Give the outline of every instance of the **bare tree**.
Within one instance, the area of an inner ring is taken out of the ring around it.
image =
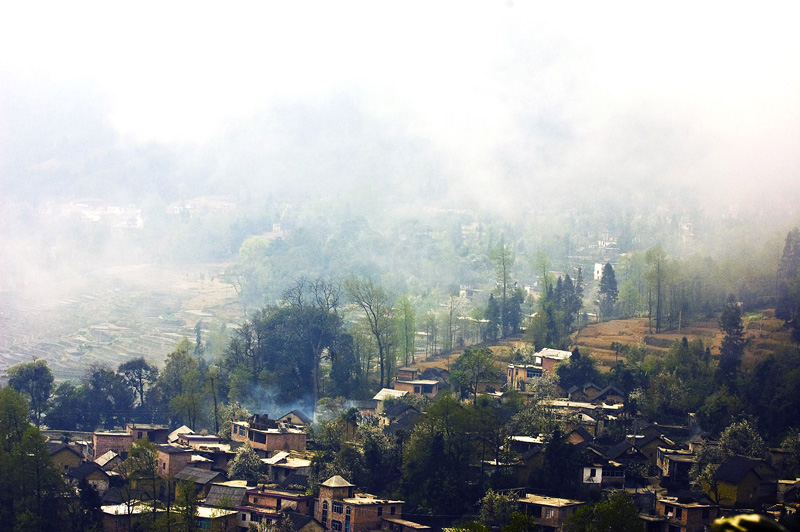
[[[386,370],[391,367],[388,360],[390,341],[392,334],[392,297],[379,286],[375,285],[371,280],[355,278],[351,278],[345,281],[345,289],[351,300],[363,310],[371,332],[377,344],[380,373],[380,385],[382,389],[387,382],[386,375]]]

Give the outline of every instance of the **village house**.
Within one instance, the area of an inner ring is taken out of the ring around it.
[[[276,483],[280,483],[292,475],[297,475],[308,476],[311,472],[311,460],[308,458],[299,454],[285,451],[279,451],[269,458],[262,459],[261,461],[264,465],[270,482]]]
[[[711,524],[719,515],[719,507],[706,499],[697,499],[693,497],[662,497],[657,499],[655,506],[655,516],[642,516],[646,532],[690,532],[710,530]]]
[[[70,470],[79,466],[83,461],[83,457],[81,452],[77,446],[61,442],[46,442],[46,448],[52,459],[55,467],[61,472],[65,474]]]
[[[315,516],[325,529],[337,532],[363,532],[383,528],[395,530],[420,529],[424,527],[415,523],[402,521],[402,513],[404,501],[383,499],[364,493],[356,493],[355,486],[338,475],[328,479],[319,486],[319,495]],[[385,518],[399,520],[394,522],[386,522]]]
[[[659,447],[657,453],[657,467],[660,469],[661,485],[670,489],[688,488],[690,484],[690,472],[695,460],[695,456],[690,450],[672,449],[663,448]]]
[[[285,512],[291,511],[310,516],[314,516],[315,499],[313,495],[308,495],[304,491],[273,488],[262,486],[246,490],[244,499],[241,504],[235,506],[239,515],[238,522],[239,526],[247,528],[251,523],[267,525],[279,523]]]
[[[733,456],[717,468],[715,474],[716,486],[705,484],[703,486],[704,490],[712,500],[716,500],[720,506],[753,509],[764,503],[774,503],[777,496],[777,476],[775,470],[764,461],[740,456]]]
[[[409,393],[407,390],[397,390],[389,388],[382,388],[372,399],[377,402],[375,413],[379,414],[383,412],[385,403],[387,399],[397,400],[403,397]]]
[[[119,454],[113,451],[108,451],[94,460],[94,464],[95,463],[106,471],[114,471],[118,469],[123,462]]]
[[[298,428],[303,428],[312,425],[312,420],[302,412],[296,409],[289,412],[276,420],[280,423],[282,423]]]
[[[160,476],[165,477],[173,477],[186,467],[191,463],[194,450],[190,448],[169,444],[161,444],[156,446],[157,450],[157,471]]]
[[[125,532],[138,529],[137,527],[145,528],[147,522],[152,519],[153,507],[140,501],[130,501],[125,503],[101,506],[102,515],[102,530],[105,532]],[[156,514],[162,514],[165,510],[160,508],[156,510]]]
[[[238,512],[233,509],[218,508],[212,507],[199,506],[197,509],[196,520],[196,527],[200,530],[234,530],[237,525],[237,518]]]
[[[213,483],[224,480],[225,476],[220,472],[203,469],[191,466],[187,466],[175,475],[175,479],[179,481],[183,480],[192,482],[195,488],[195,492],[200,499],[203,499],[208,493]],[[177,485],[176,487],[176,497],[177,495]]]
[[[404,380],[396,379],[394,387],[395,390],[404,391],[417,396],[423,396],[433,399],[439,394],[439,380],[433,380],[420,379],[410,380]]]
[[[67,474],[67,479],[72,483],[76,485],[84,480],[94,487],[101,496],[107,492],[110,486],[111,478],[108,473],[99,466],[93,462],[88,462],[71,469]]]
[[[266,453],[271,453],[275,451],[301,451],[306,449],[307,434],[303,431],[278,423],[276,419],[271,421],[267,415],[253,415],[248,422],[235,421],[232,423],[231,440],[235,442],[248,442],[253,449],[261,452],[262,456]]]
[[[525,497],[519,499],[518,502],[520,509],[523,513],[533,518],[534,522],[543,530],[548,531],[554,531],[561,528],[564,524],[566,518],[575,512],[586,503],[576,500],[564,499],[534,494],[525,494]]]
[[[545,374],[554,375],[556,366],[560,363],[569,360],[573,353],[569,351],[546,348],[535,353],[532,357],[531,363],[523,364],[508,364],[507,371],[507,382],[508,388],[525,392],[526,386],[530,384],[532,380],[540,378]]]
[[[145,438],[154,443],[167,443],[167,439],[169,435],[169,430],[165,425],[142,424],[128,423],[125,431],[109,432],[94,432],[92,438],[92,443],[89,453],[91,459],[101,456],[110,450],[125,457],[129,449],[134,441]]]

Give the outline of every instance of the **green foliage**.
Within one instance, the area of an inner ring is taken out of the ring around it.
[[[231,461],[228,468],[228,477],[233,480],[245,480],[249,483],[255,483],[259,478],[261,474],[263,465],[258,455],[246,441],[236,452],[235,456]]]
[[[67,528],[69,524],[67,488],[63,477],[54,465],[45,445],[45,441],[38,428],[32,425],[28,419],[28,407],[22,395],[9,385],[0,389],[0,519],[8,530],[29,530],[34,532]]]
[[[386,372],[392,368],[390,342],[394,335],[393,328],[394,324],[392,319],[393,305],[393,297],[382,288],[368,279],[350,277],[344,284],[348,296],[364,313],[364,319],[374,339],[378,349],[378,358],[380,373],[379,387],[383,388],[389,381],[391,376]]]
[[[139,401],[139,405],[143,411],[147,411],[145,398],[147,389],[156,382],[158,375],[158,368],[148,363],[142,356],[125,362],[119,365],[118,372],[124,379],[129,388],[135,390]]]
[[[480,521],[488,526],[498,526],[504,529],[511,521],[512,515],[516,511],[518,503],[518,499],[515,494],[499,493],[490,489],[481,500],[480,505]]]
[[[24,394],[28,399],[31,410],[31,419],[39,426],[42,422],[42,417],[47,407],[48,400],[52,391],[54,379],[51,371],[44,359],[32,362],[19,364],[8,368],[7,373],[9,386]]]
[[[787,451],[789,455],[782,465],[781,478],[795,478],[800,477],[800,431],[794,429],[785,437],[780,446],[782,450]]]
[[[90,419],[95,420],[98,425],[108,429],[123,427],[132,415],[134,396],[132,391],[127,385],[123,376],[104,366],[95,366],[91,368],[87,384],[86,397],[86,409],[84,413]]]
[[[718,371],[718,378],[721,382],[730,381],[735,378],[741,363],[744,353],[745,340],[740,308],[735,296],[729,295],[722,312],[720,320],[720,327],[725,334],[722,343],[720,351],[720,361]]]
[[[547,283],[545,288],[537,303],[538,311],[530,323],[525,335],[525,340],[533,344],[536,351],[546,347],[565,350],[570,340],[569,335],[582,307],[582,288],[579,283],[574,283],[568,274],[563,280],[559,278],[554,285]]]
[[[565,436],[561,430],[554,430],[544,448],[544,464],[540,471],[534,472],[533,477],[529,480],[529,484],[540,489],[544,489],[553,496],[567,498],[577,496],[581,491],[579,470],[585,459],[584,452],[578,447],[567,442]]]
[[[596,366],[596,362],[589,353],[583,354],[576,349],[573,353],[568,362],[562,362],[556,368],[556,373],[560,385],[563,389],[567,390],[573,386],[582,386],[591,382],[601,386],[604,380]]]
[[[402,490],[405,498],[415,513],[434,515],[461,515],[477,497],[473,490],[475,485],[471,481],[471,467],[475,454],[470,435],[470,415],[452,394],[444,393],[418,421],[403,451],[403,467]]]
[[[177,485],[175,507],[178,513],[178,530],[188,532],[194,532],[197,528],[197,516],[199,504],[194,484],[191,480],[180,480]]]
[[[582,507],[576,512],[567,518],[563,528],[564,532],[640,532],[644,530],[644,524],[639,517],[638,511],[631,496],[625,492],[615,492],[610,494],[602,501]]]
[[[487,348],[469,347],[456,360],[450,371],[450,382],[459,389],[462,397],[473,396],[473,402],[476,402],[480,383],[490,383],[499,381],[499,373],[495,365],[495,360],[491,349]]]
[[[618,290],[616,278],[613,266],[607,262],[603,268],[599,289],[599,304],[601,315],[604,319],[611,319],[615,314],[615,309],[619,292]]]

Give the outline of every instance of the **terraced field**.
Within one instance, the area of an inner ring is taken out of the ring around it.
[[[99,363],[115,368],[124,361],[141,356],[159,365],[183,337],[195,340],[194,328],[198,321],[214,318],[236,323],[241,318],[241,307],[236,302],[236,293],[232,286],[222,281],[220,275],[227,265],[215,264],[168,266],[144,264],[103,269],[71,279],[46,290],[28,286],[20,289],[0,292],[0,379],[10,365],[37,359],[46,359],[56,379],[76,379],[83,376],[87,367]]]

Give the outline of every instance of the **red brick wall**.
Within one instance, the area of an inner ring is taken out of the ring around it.
[[[128,434],[118,434],[94,433],[93,436],[94,458],[100,457],[108,451],[112,450],[118,453],[126,452],[131,447],[133,440],[133,436]]]

